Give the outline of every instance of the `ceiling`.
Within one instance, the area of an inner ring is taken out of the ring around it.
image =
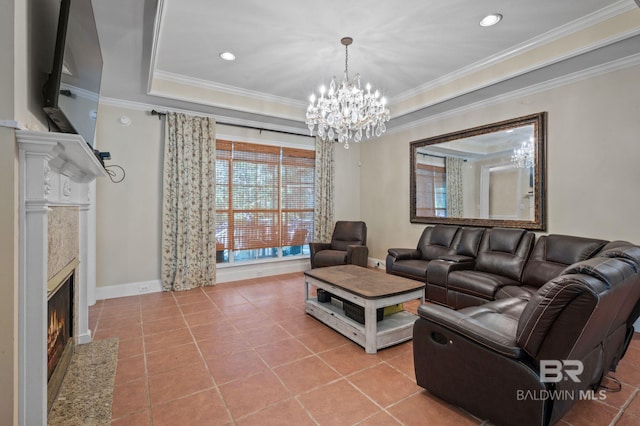
[[[579,71],[630,58],[636,63],[640,52],[640,9],[633,0],[540,0],[536,1],[512,0],[398,0],[394,1],[326,0],[322,2],[241,0],[218,2],[206,0],[93,1],[104,63],[101,95],[105,102],[123,101],[135,105],[145,105],[213,114],[221,122],[259,124],[267,128],[305,132],[304,115],[309,95],[334,75],[341,77],[344,71],[345,51],[339,40],[346,35],[354,38],[348,52],[350,77],[358,73],[388,98],[392,119],[387,128],[407,126],[438,114],[573,74]],[[497,26],[485,28],[477,24],[487,13],[500,13],[505,17]],[[620,19],[619,30],[601,29],[602,23],[610,19]],[[237,59],[231,62],[220,60],[219,53],[233,51]],[[548,51],[523,61],[522,56],[547,46]],[[597,28],[586,35],[584,29]]]

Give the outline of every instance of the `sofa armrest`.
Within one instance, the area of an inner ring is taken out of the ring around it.
[[[444,255],[440,257],[439,258],[439,259],[455,263],[460,263],[475,262],[475,258],[468,256],[452,254],[450,255]]]
[[[388,254],[393,257],[396,261],[400,260],[419,259],[421,258],[421,253],[417,249],[399,248],[388,248]]]
[[[329,243],[310,242],[309,245],[310,253],[312,257],[316,253],[320,251],[330,249],[331,245],[330,243]]]
[[[515,336],[502,331],[492,322],[488,321],[485,323],[460,311],[456,311],[446,307],[430,304],[423,304],[418,309],[418,313],[421,318],[425,320],[439,325],[496,352],[511,358],[516,359],[524,358],[526,354],[523,349],[517,345]]]
[[[368,257],[368,247],[363,245],[347,245],[347,264],[351,264],[360,266],[367,267]]]
[[[427,268],[427,283],[437,285],[447,288],[447,278],[449,273],[458,270],[473,270],[475,266],[475,260],[472,258],[468,258],[465,256],[459,256],[457,257],[471,259],[469,260],[465,260],[459,259],[462,261],[457,262],[449,260],[439,259],[435,259],[430,262]],[[456,257],[455,255],[450,257]]]
[[[315,256],[319,251],[326,250],[330,249],[331,245],[330,243],[309,242],[310,256],[310,261],[312,269],[316,267],[315,258]]]

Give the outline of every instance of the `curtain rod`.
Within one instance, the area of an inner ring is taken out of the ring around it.
[[[298,136],[313,137],[308,134],[297,133],[279,130],[269,129],[252,126],[230,123],[220,122],[216,121],[216,125],[217,124],[236,127],[249,129],[258,130],[262,133],[262,131],[266,131],[279,133],[293,135]],[[166,116],[167,112],[158,111],[154,109],[150,111],[151,116],[157,115],[160,120],[162,116]]]
[[[425,153],[417,151],[418,154],[431,157],[444,159],[449,158],[445,156],[441,156],[428,153]],[[466,161],[468,160],[463,158],[463,162],[468,162]],[[452,157],[455,158],[460,158],[458,157]]]

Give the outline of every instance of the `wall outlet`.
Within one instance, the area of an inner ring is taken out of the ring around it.
[[[145,284],[138,286],[139,293],[144,293],[149,291],[149,286]]]

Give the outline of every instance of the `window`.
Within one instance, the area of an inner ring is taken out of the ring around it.
[[[285,257],[308,254],[307,242],[313,231],[314,169],[316,156],[313,151],[247,143],[218,140],[216,163],[216,216],[217,262],[234,262]]]
[[[418,197],[416,201],[420,203],[416,207],[416,214],[419,216],[446,217],[446,169],[444,165],[437,165],[418,163],[416,169],[416,192],[425,196]]]

